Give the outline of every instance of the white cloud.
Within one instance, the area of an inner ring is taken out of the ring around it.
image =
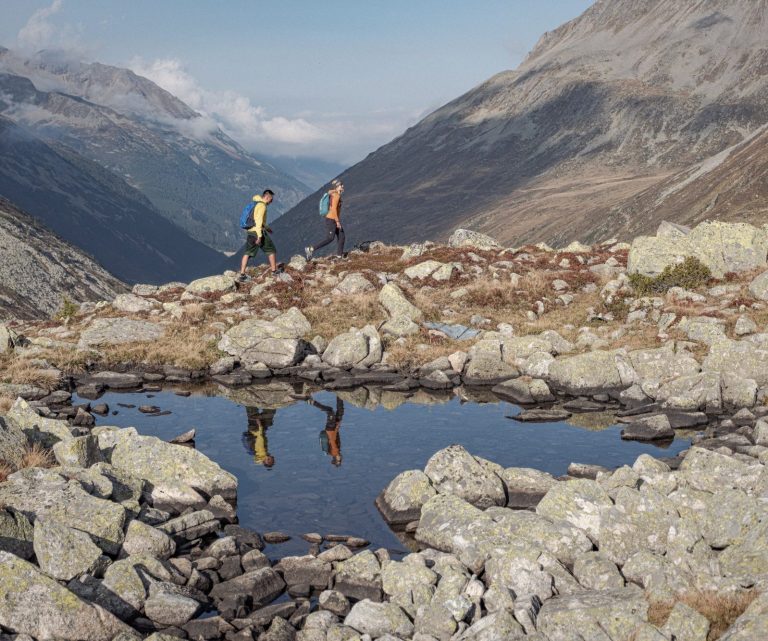
[[[310,112],[293,117],[270,114],[264,107],[255,104],[247,97],[232,91],[208,91],[187,71],[178,59],[160,59],[149,62],[137,57],[129,65],[134,72],[148,78],[183,101],[203,116],[197,127],[205,127],[204,123],[216,123],[229,135],[250,150],[269,154],[295,156],[314,156],[342,162],[354,162],[398,134],[419,119],[421,113],[402,111],[377,112],[368,114],[333,114]]]
[[[204,89],[184,68],[180,61],[173,59],[161,59],[148,63],[140,59],[134,59],[130,65],[133,71],[148,78],[180,99],[205,117],[213,118],[231,135],[243,144],[273,143],[300,147],[328,139],[328,133],[321,128],[301,118],[293,119],[281,116],[270,116],[263,107],[253,104],[250,99],[232,91],[214,92]]]
[[[52,4],[48,6],[35,11],[24,26],[19,31],[16,39],[17,49],[28,52],[35,52],[45,49],[61,48],[70,51],[78,51],[82,49],[82,45],[79,31],[70,25],[55,24],[52,18],[61,11],[64,5],[62,0],[53,0]]]

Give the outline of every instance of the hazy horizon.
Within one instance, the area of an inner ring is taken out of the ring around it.
[[[235,0],[222,7],[212,2],[185,3],[181,0],[168,0],[160,5],[139,0],[127,8],[118,0],[46,0],[3,0],[0,45],[28,54],[44,49],[62,50],[81,60],[127,67],[150,79],[220,125],[222,129],[252,152],[275,157],[308,158],[349,166],[397,136],[428,113],[499,72],[516,67],[542,34],[579,14],[591,4],[591,0],[554,0],[550,2],[486,0],[482,11],[455,0],[427,0],[417,4],[398,0],[379,6],[362,5],[348,0],[333,0],[320,6],[306,2],[269,3]],[[252,52],[245,45],[255,30]]]

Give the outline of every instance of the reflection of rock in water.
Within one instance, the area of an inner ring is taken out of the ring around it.
[[[374,409],[376,405],[370,406],[370,390],[366,387],[359,387],[346,390],[339,390],[334,393],[346,403],[348,403],[358,408]]]
[[[571,425],[593,431],[601,431],[613,426],[617,425],[616,415],[611,412],[592,412],[590,413],[574,413],[567,419],[567,423]]]
[[[454,393],[450,391],[446,392],[428,390],[423,388],[418,388],[410,392],[394,392],[385,390],[378,386],[366,386],[357,388],[335,391],[338,397],[356,407],[371,410],[381,407],[392,410],[406,403],[422,405],[433,405],[449,403],[454,397]]]
[[[453,391],[444,392],[438,391],[433,391],[422,388],[418,388],[408,400],[408,402],[421,405],[436,405],[445,404],[451,401],[454,397]]]
[[[220,395],[225,397],[241,405],[276,409],[289,406],[295,403],[294,395],[304,395],[307,390],[306,384],[300,382],[290,383],[282,381],[273,381],[269,383],[237,388],[228,388],[220,385]]]
[[[456,391],[457,394],[463,402],[471,402],[481,404],[497,404],[502,402],[496,395],[491,392],[491,388],[487,387],[474,387],[476,388],[460,386]]]

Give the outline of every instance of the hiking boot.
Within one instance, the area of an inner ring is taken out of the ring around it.
[[[240,273],[237,278],[237,281],[241,283],[247,282],[250,278],[244,273]]]
[[[306,247],[305,248],[305,257],[307,261],[311,261],[313,257],[314,252],[314,248],[312,246],[308,246]]]

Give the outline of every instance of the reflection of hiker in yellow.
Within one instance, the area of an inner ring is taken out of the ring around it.
[[[320,432],[320,437],[321,447],[331,458],[331,463],[337,467],[341,465],[342,459],[339,433],[344,412],[344,407],[343,402],[337,395],[336,400],[336,408],[335,413],[332,408],[317,402],[313,399],[309,399],[309,404],[314,406],[326,413],[327,417],[326,425],[324,430]]]
[[[247,450],[253,454],[255,462],[262,465],[267,468],[271,468],[275,462],[274,457],[269,453],[268,446],[267,432],[268,428],[272,426],[276,413],[276,409],[261,409],[257,407],[246,407],[248,423],[248,430],[244,435],[243,442]]]

